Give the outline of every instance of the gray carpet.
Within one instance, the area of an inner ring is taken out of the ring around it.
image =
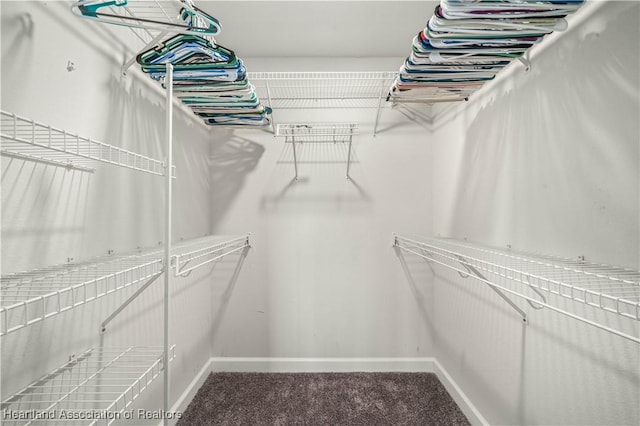
[[[370,426],[381,425],[469,425],[468,421],[434,374],[428,373],[211,373],[179,421],[178,426],[205,425],[244,425],[251,426],[262,425],[295,426],[328,425]]]

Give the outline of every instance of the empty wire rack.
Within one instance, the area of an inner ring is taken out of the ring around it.
[[[431,238],[418,240],[394,235],[394,246],[403,251],[423,258],[430,262],[458,272],[463,278],[470,277],[485,283],[502,294],[514,296],[528,301],[534,309],[546,308],[636,342],[640,344],[640,336],[615,328],[603,322],[603,317],[596,314],[590,315],[586,310],[578,309],[569,301],[585,305],[634,321],[636,328],[640,319],[640,271],[608,265],[588,262],[581,259],[570,259],[546,255],[526,253],[489,247],[456,240]]]
[[[94,171],[96,162],[109,164],[155,175],[164,176],[164,163],[153,158],[75,134],[8,112],[0,111],[0,136],[2,140],[1,155],[60,166],[70,169],[76,169],[90,172]]]
[[[0,303],[0,335],[5,335],[87,303],[137,284],[150,282],[156,279],[163,271],[163,263],[160,252],[156,250],[144,253],[104,256],[86,262],[65,264],[42,269],[1,276],[0,283],[1,305]]]
[[[255,87],[256,92],[261,99],[268,99],[269,105],[274,111],[274,116],[281,109],[348,108],[376,108],[374,131],[375,135],[382,105],[389,87],[397,76],[396,72],[383,71],[381,72],[248,72],[248,78]]]
[[[241,252],[246,249],[250,248],[250,234],[238,237],[233,237],[211,236],[176,244],[175,254],[173,257],[173,265],[176,276],[182,276],[187,275],[194,270],[208,264],[214,263],[226,256]]]
[[[126,348],[93,348],[73,357],[69,361],[3,401],[1,407],[3,414],[3,425],[10,426],[45,425],[109,425],[118,420],[130,423],[136,420],[137,416],[129,416],[131,412],[124,412],[160,374],[163,369],[163,353],[161,347],[130,347]],[[169,361],[175,357],[173,346],[168,355]]]
[[[298,156],[296,148],[296,143],[346,143],[348,147],[346,177],[350,180],[350,168],[352,153],[352,139],[357,129],[357,123],[304,123],[302,124],[278,124],[275,133],[275,137],[283,137],[286,143],[291,143],[293,152],[294,161],[295,179],[298,180]]]
[[[248,77],[254,84],[261,97],[270,99],[272,108],[348,107],[372,107],[377,108],[380,100],[397,74],[393,72],[249,72]],[[350,102],[348,101],[365,101],[363,102]]]

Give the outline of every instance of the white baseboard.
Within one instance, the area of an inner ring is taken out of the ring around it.
[[[178,399],[171,409],[172,412],[184,412],[195,396],[197,392],[202,386],[209,375],[212,371],[212,364],[213,358],[210,358],[203,366]],[[169,425],[174,425],[177,423],[178,419],[170,420]],[[162,421],[159,425],[160,426],[164,425]]]
[[[202,368],[173,406],[172,411],[184,411],[206,379],[210,372],[426,372],[435,373],[440,381],[468,419],[474,425],[488,425],[488,423],[441,364],[434,358],[429,357],[411,358],[269,358],[235,357],[212,357]]]
[[[211,358],[212,370],[218,372],[386,372],[435,372],[434,358],[232,358],[222,357],[220,358]]]
[[[472,425],[490,425],[462,390],[444,368],[436,359],[434,359],[435,373],[439,380],[443,385],[449,394],[456,403]]]

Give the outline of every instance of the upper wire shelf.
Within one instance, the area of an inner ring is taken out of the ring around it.
[[[397,72],[249,72],[248,77],[254,86],[261,99],[269,99],[271,107],[275,109],[320,108],[342,107],[347,108],[378,108],[382,98],[395,78]]]
[[[216,262],[229,255],[243,250],[250,247],[250,234],[233,238],[226,238],[218,236],[211,236],[186,242],[181,244],[177,244],[175,248],[178,253],[173,256],[173,265],[176,276],[183,276],[198,268],[208,264]]]
[[[72,169],[94,172],[96,162],[109,164],[160,176],[164,175],[164,163],[153,158],[75,134],[8,112],[0,111],[0,136],[2,140],[1,155],[59,166]],[[173,167],[173,175],[176,167]]]
[[[75,264],[65,264],[42,269],[2,276],[0,280],[0,293],[1,297],[0,312],[0,335],[5,335],[69,310],[131,286],[157,278],[163,272],[163,264],[160,251],[119,256],[117,255],[105,256],[86,262]]]
[[[275,134],[276,137],[285,137],[285,143],[291,143],[294,161],[294,179],[298,180],[299,176],[298,165],[298,155],[296,149],[296,143],[343,143],[347,144],[346,178],[350,180],[350,168],[352,153],[352,144],[353,136],[358,125],[354,123],[305,123],[303,124],[278,124]]]
[[[630,334],[602,323],[602,319],[589,319],[584,310],[573,309],[563,299],[590,306],[635,321],[640,321],[640,271],[602,264],[593,263],[582,260],[504,250],[448,239],[424,239],[420,241],[396,235],[394,242],[395,247],[460,273],[464,277],[472,277],[506,293],[527,300],[535,309],[546,308],[631,340],[640,344],[640,336]]]
[[[307,123],[303,124],[277,124],[275,137],[284,137],[286,142],[349,142],[357,129],[357,123]]]
[[[126,348],[94,348],[72,358],[66,363],[3,401],[1,407],[3,414],[3,426],[24,426],[33,424],[96,425],[109,425],[118,420],[126,419],[124,412],[159,375],[163,369],[163,356],[161,347],[130,347]],[[170,362],[175,356],[175,346],[170,349],[168,356]]]

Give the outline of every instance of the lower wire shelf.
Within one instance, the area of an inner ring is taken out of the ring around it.
[[[429,262],[457,272],[463,278],[471,277],[488,285],[523,315],[526,323],[526,313],[506,296],[513,296],[526,300],[533,309],[546,308],[633,341],[640,344],[640,336],[637,330],[640,323],[640,271],[608,265],[592,263],[581,259],[570,259],[546,255],[526,253],[490,247],[458,240],[438,238],[421,238],[420,240],[394,235],[394,246],[400,250],[423,258]],[[632,328],[637,331],[629,333],[619,328],[622,319],[633,322]],[[608,321],[612,319],[611,315],[616,316],[618,320]],[[590,308],[580,307],[587,304]]]
[[[136,419],[136,415],[125,411],[160,374],[163,370],[163,350],[159,347],[130,347],[126,348],[93,348],[88,350],[34,382],[2,402],[3,426],[18,426],[55,424],[74,425],[109,425],[118,420]],[[175,346],[170,349],[168,357],[170,361],[175,357]]]
[[[161,249],[151,248],[127,254],[103,256],[85,262],[64,264],[41,269],[5,275],[0,278],[0,336],[6,335],[106,296],[133,286],[137,287],[136,294],[125,303],[124,307],[163,273],[164,267]],[[183,276],[200,267],[217,261],[226,256],[250,247],[250,234],[237,237],[212,236],[182,241],[175,245],[172,256],[172,265],[176,276]]]

